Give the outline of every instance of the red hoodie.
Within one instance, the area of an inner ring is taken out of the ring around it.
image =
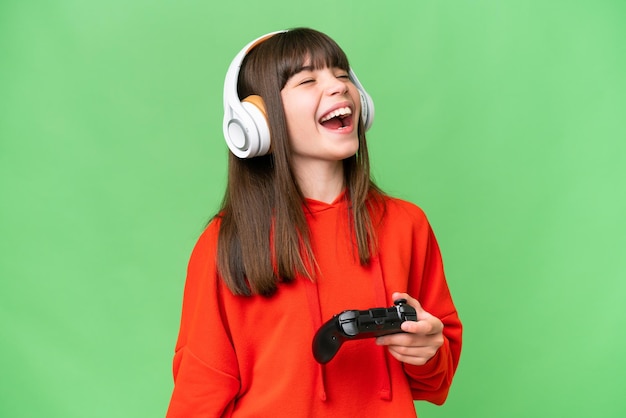
[[[388,197],[383,222],[377,226],[379,250],[367,267],[361,266],[351,242],[347,213],[347,201],[342,194],[332,205],[307,199],[307,213],[311,242],[319,269],[314,281],[299,277],[294,283],[280,285],[277,294],[269,298],[234,296],[219,278],[215,268],[219,220],[213,221],[199,239],[191,255],[184,295],[180,331],[174,357],[174,389],[166,417],[352,417],[357,410],[361,416],[382,417],[415,417],[414,399],[441,404],[445,401],[460,356],[462,327],[447,286],[438,245],[424,213],[416,205]],[[317,329],[335,314],[348,309],[365,309],[390,306],[392,292],[405,292],[418,300],[424,309],[440,319],[444,325],[444,344],[429,362],[422,366],[407,365],[394,359],[384,347],[375,345],[374,339],[346,341],[332,360],[324,365],[317,364],[312,355],[312,339]]]

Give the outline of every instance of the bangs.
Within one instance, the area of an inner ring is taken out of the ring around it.
[[[289,78],[300,71],[306,66],[312,67],[315,70],[326,68],[338,68],[347,71],[349,70],[349,63],[346,55],[336,42],[324,34],[310,29],[294,29],[276,36],[278,57],[277,74],[280,81],[280,88],[282,89]]]
[[[278,94],[293,75],[303,70],[306,65],[316,70],[327,68],[338,68],[349,72],[349,64],[347,56],[335,41],[323,33],[309,28],[297,28],[276,34],[252,48],[242,61],[238,84],[239,97],[246,97],[252,94],[259,94],[267,102],[272,94]]]

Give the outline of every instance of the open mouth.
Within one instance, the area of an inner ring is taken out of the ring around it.
[[[319,122],[326,128],[336,130],[344,129],[352,126],[352,110],[348,107],[341,107],[330,112],[325,115],[321,118]]]

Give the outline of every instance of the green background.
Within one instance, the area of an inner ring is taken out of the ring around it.
[[[425,0],[297,1],[280,0],[223,2],[181,0],[36,1],[2,0],[0,7],[0,417],[163,417],[172,387],[171,366],[187,259],[196,238],[222,198],[227,150],[222,138],[222,81],[229,61],[246,42],[268,31],[303,25],[320,29],[339,41],[376,104],[376,120],[369,137],[376,181],[391,194],[416,202],[426,210],[441,244],[450,285],[465,326],[464,349],[457,376],[445,407],[416,402],[420,417],[626,417],[626,307],[626,191],[626,3],[621,0]]]

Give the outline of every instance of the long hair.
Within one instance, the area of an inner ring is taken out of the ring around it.
[[[349,70],[349,61],[339,46],[328,36],[312,29],[298,28],[274,35],[253,48],[242,62],[238,83],[239,98],[254,94],[263,98],[267,112],[271,138],[271,152],[267,155],[249,159],[239,159],[230,152],[227,188],[218,217],[221,221],[218,239],[217,271],[234,294],[248,296],[255,294],[270,296],[276,292],[279,284],[292,282],[299,275],[314,279],[316,262],[310,243],[305,213],[306,202],[293,173],[287,125],[280,93],[290,77],[299,71],[307,59],[315,69],[330,67]],[[371,212],[372,206],[382,203],[383,194],[370,177],[369,159],[363,125],[361,120],[358,127],[359,149],[355,155],[343,160],[346,195],[350,201],[348,211],[355,249],[361,264],[366,266],[377,247]]]

